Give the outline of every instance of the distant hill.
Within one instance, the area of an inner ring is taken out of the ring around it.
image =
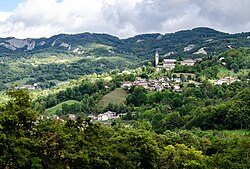
[[[17,39],[13,37],[7,38],[0,38],[0,50],[1,56],[21,55],[25,55],[44,52],[63,52],[76,53],[80,51],[82,46],[83,47],[90,44],[100,44],[110,46],[112,47],[112,51],[118,53],[130,53],[138,56],[139,57],[150,58],[156,49],[161,49],[161,55],[173,55],[172,57],[178,55],[191,56],[201,48],[205,48],[206,52],[209,54],[219,53],[231,47],[235,48],[240,47],[250,47],[250,32],[244,33],[231,34],[220,32],[210,28],[201,27],[199,28],[195,28],[191,30],[184,30],[168,34],[146,34],[138,35],[125,39],[120,39],[114,36],[106,34],[86,33],[69,35],[63,34],[56,35],[49,38],[31,39]],[[187,46],[192,45],[191,50],[183,50]]]

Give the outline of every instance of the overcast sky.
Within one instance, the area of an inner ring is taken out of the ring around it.
[[[196,27],[211,27],[218,30],[231,33],[240,32],[250,32],[250,0],[0,0],[0,37],[8,37],[12,36],[20,38],[28,38],[47,37],[61,33],[78,33],[87,32],[108,33],[123,38],[143,33],[150,33],[155,32],[164,33],[175,32],[179,30],[188,29]]]

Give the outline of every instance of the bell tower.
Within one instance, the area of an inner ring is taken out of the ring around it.
[[[156,50],[155,57],[155,65],[156,67],[159,63],[159,54],[158,50]]]

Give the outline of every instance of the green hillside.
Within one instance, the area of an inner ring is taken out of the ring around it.
[[[73,100],[70,100],[66,101],[56,105],[56,106],[49,108],[45,110],[44,114],[49,115],[55,115],[58,110],[62,109],[62,105],[64,104],[71,105],[76,103],[80,103],[77,101]]]
[[[120,104],[125,103],[126,97],[128,94],[129,93],[125,90],[121,88],[119,88],[115,89],[116,90],[109,92],[111,93],[106,94],[98,104],[99,106],[104,108],[107,107],[109,103],[116,104]]]

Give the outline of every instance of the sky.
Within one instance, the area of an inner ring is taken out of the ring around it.
[[[49,37],[61,33],[66,33],[71,34],[87,32],[106,33],[123,38],[130,37],[138,34],[149,33],[162,33],[162,34],[200,27],[210,27],[225,32],[231,33],[250,32],[250,0],[0,0],[0,37],[32,38]]]

